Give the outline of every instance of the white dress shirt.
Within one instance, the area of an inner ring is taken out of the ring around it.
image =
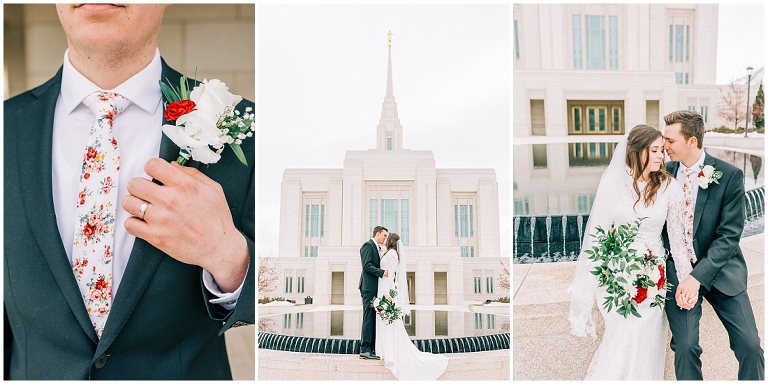
[[[692,206],[695,207],[697,199],[699,185],[697,179],[697,175],[701,170],[701,166],[704,162],[706,153],[702,150],[700,158],[689,168],[693,171],[691,176],[693,181],[692,185],[694,189],[692,196]],[[675,177],[680,182],[681,186],[686,184],[686,166],[680,161],[677,173]]]
[[[126,186],[129,180],[135,177],[151,178],[144,171],[144,166],[149,159],[158,157],[162,135],[163,110],[161,92],[158,82],[161,77],[162,68],[159,50],[156,49],[155,56],[147,67],[109,92],[119,93],[132,103],[114,119],[113,132],[119,144],[121,153],[118,186],[113,263],[113,298],[116,296],[136,238],[125,230],[124,223],[131,215],[121,207],[122,199],[128,194]],[[52,166],[52,180],[55,214],[61,238],[71,265],[75,225],[76,205],[82,161],[90,129],[96,120],[95,116],[83,102],[87,95],[102,90],[76,70],[70,63],[67,50],[64,55],[61,88],[55,108],[53,131]],[[209,272],[204,270],[203,279],[206,289],[218,298],[209,301],[221,305],[229,310],[233,309],[242,289],[242,283],[234,293],[222,293]]]

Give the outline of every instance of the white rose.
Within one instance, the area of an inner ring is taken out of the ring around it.
[[[242,100],[241,96],[230,93],[226,84],[217,79],[213,79],[209,81],[206,79],[191,91],[190,95],[190,99],[195,102],[197,109],[212,114],[216,117],[223,113],[227,106],[234,106]]]
[[[709,179],[705,177],[698,177],[698,181],[699,185],[702,189],[707,189],[709,185]]]
[[[655,287],[657,286],[652,286],[647,288],[647,295],[648,299],[652,301],[653,300],[655,299],[655,296],[659,294],[659,290]]]
[[[713,166],[709,165],[705,165],[702,169],[702,173],[703,172],[705,177],[708,179],[713,175],[714,171],[715,170]]]
[[[163,131],[175,144],[181,148],[187,148],[190,152],[192,159],[207,164],[215,163],[220,159],[220,155],[208,147],[222,148],[222,138],[219,130],[216,125],[215,117],[202,111],[196,110],[182,116],[176,121],[177,125],[163,125]]]
[[[628,290],[629,291],[630,299],[635,298],[633,297],[637,296],[638,290],[636,286],[630,286]]]
[[[657,267],[655,266],[653,266],[648,272],[648,276],[650,277],[652,281],[657,282],[658,282],[661,277],[661,273]]]

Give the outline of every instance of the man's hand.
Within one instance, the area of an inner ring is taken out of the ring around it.
[[[697,279],[692,275],[690,275],[679,284],[676,290],[675,298],[677,305],[683,309],[692,309],[698,300],[698,293],[701,285]]]
[[[245,277],[249,262],[249,254],[246,240],[235,227],[221,186],[194,168],[181,166],[175,162],[169,163],[159,158],[149,159],[145,167],[145,173],[164,184],[158,185],[144,178],[134,178],[129,181],[127,187],[129,194],[122,200],[122,207],[129,213],[137,215],[143,202],[148,205],[142,220],[137,217],[128,218],[125,222],[127,233],[143,239],[180,262],[200,266],[211,273],[222,292],[231,293],[239,287]]]
[[[384,271],[383,277],[388,277],[388,272],[389,271],[385,270]]]

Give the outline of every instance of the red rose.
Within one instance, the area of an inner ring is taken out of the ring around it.
[[[642,303],[647,297],[647,288],[642,287],[638,287],[638,291],[636,296],[631,300],[633,300],[638,304]]]
[[[87,238],[91,238],[94,234],[94,229],[92,225],[88,223],[83,227],[83,235]]]
[[[98,154],[98,151],[94,148],[89,148],[87,152],[86,157],[89,159],[95,158]]]
[[[703,171],[700,171],[697,176],[698,177],[705,177],[705,175]]]
[[[657,283],[657,289],[662,289],[667,280],[666,281],[665,271],[662,265],[658,265],[658,268],[660,272],[661,277]]]
[[[83,176],[83,178],[87,180],[88,178],[89,180],[90,175],[89,173],[85,173]]]
[[[100,290],[106,288],[107,285],[103,278],[98,278],[100,279],[96,281],[95,285],[95,289]]]
[[[165,119],[170,122],[175,121],[181,116],[191,112],[195,109],[196,105],[192,100],[183,100],[181,101],[173,102],[168,105],[165,110],[164,115]]]

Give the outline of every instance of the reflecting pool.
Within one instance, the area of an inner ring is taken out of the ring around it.
[[[597,187],[603,172],[610,162],[616,142],[524,144],[513,146],[513,200],[514,212],[513,225],[514,263],[521,263],[575,260],[578,256],[585,223],[593,204]],[[739,168],[744,172],[745,202],[745,215],[747,219],[743,236],[750,236],[764,231],[764,186],[763,157],[731,150],[704,147],[706,152]]]

